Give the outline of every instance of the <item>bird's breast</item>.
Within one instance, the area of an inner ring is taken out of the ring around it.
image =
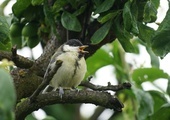
[[[70,56],[69,54],[63,58],[63,56],[58,57],[58,59],[62,60],[63,62],[60,68],[58,69],[51,82],[51,85],[54,87],[60,87],[58,86],[65,87],[77,87],[83,79],[87,70],[86,63],[84,57],[83,57],[79,59],[78,57]]]

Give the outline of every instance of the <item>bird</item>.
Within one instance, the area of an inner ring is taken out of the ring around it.
[[[55,90],[59,89],[59,96],[62,98],[63,93],[64,95],[64,90],[62,89],[69,89],[76,88],[81,82],[84,78],[85,74],[87,70],[87,67],[86,62],[84,57],[85,55],[86,54],[90,52],[83,50],[88,47],[88,45],[84,45],[77,39],[70,39],[58,48],[51,58],[50,62],[47,68],[45,73],[44,78],[48,75],[50,71],[54,69],[54,67],[57,67],[57,69],[50,82],[48,86],[43,90],[43,94],[44,93],[52,91],[57,91]]]

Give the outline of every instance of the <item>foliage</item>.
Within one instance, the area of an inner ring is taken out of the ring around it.
[[[13,114],[14,107],[16,103],[16,95],[14,86],[13,81],[11,77],[8,72],[1,68],[0,69],[0,77],[1,75],[0,82],[1,83],[0,86],[1,95],[0,98],[0,116],[1,120],[13,120],[14,118],[14,112]]]
[[[166,97],[170,97],[170,82],[169,75],[159,68],[159,61],[158,57],[164,58],[170,51],[169,44],[170,46],[169,38],[170,26],[169,22],[170,12],[169,8],[164,19],[159,25],[157,31],[147,25],[149,23],[155,23],[157,16],[157,11],[161,0],[93,0],[89,1],[85,0],[52,0],[48,1],[44,0],[18,0],[12,7],[12,18],[10,26],[7,21],[7,17],[0,15],[0,49],[8,52],[11,48],[11,45],[17,45],[19,49],[26,46],[33,48],[40,42],[44,47],[51,35],[56,35],[58,39],[63,42],[70,38],[75,37],[80,39],[86,43],[90,43],[91,46],[105,45],[96,51],[92,56],[87,59],[88,71],[86,75],[86,78],[91,75],[95,75],[97,70],[104,66],[110,65],[114,66],[116,79],[119,84],[127,81],[131,82],[133,86],[131,90],[127,91],[123,94],[118,92],[116,94],[125,105],[125,107],[122,114],[113,114],[110,119],[122,120],[120,119],[133,120],[137,119],[142,120],[147,120],[170,119],[170,105]],[[2,70],[0,70],[1,81],[0,88],[4,95],[1,95],[0,102],[0,117],[4,118],[9,116],[12,117],[12,112],[15,102],[15,91],[11,79],[7,73]],[[145,46],[151,58],[151,68],[142,68],[132,69],[125,59],[125,52],[129,52],[139,54],[139,45]],[[77,107],[70,106],[65,107],[59,105],[56,107],[43,108],[49,116],[45,119],[53,119],[50,115],[57,119],[57,117],[52,113],[55,111],[62,117],[62,111],[68,112],[63,118],[70,116],[76,115],[76,111],[71,110]],[[151,82],[154,86],[154,81],[161,78],[166,79],[168,83],[167,91],[157,91],[155,90],[145,91],[141,85],[146,82]],[[27,119],[31,120],[35,118],[30,114]],[[105,44],[110,41],[114,41],[109,44]],[[99,15],[98,17],[94,17],[94,15]],[[62,36],[61,31],[63,32],[64,36]]]

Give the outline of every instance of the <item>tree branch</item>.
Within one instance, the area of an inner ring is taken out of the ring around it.
[[[95,85],[91,83],[88,81],[82,81],[80,85],[81,86],[83,86],[89,88],[93,90],[104,91],[109,90],[114,91],[118,91],[124,89],[130,89],[131,88],[131,84],[130,83],[126,83],[126,82],[122,84],[116,85],[112,85],[109,83],[108,82],[108,86]]]
[[[40,94],[36,99],[34,102],[30,102],[30,100],[28,99],[18,104],[15,111],[16,119],[17,120],[24,120],[25,117],[32,112],[47,105],[58,104],[66,104],[85,103],[91,103],[93,104],[102,106],[108,108],[113,109],[116,111],[122,111],[123,105],[119,100],[110,94],[106,92],[92,91],[87,90],[75,91],[69,90],[65,90],[65,94],[63,95],[62,100],[60,97],[58,93],[58,90],[57,92],[55,91],[45,94]]]
[[[29,60],[29,59],[19,55],[15,54],[15,57],[14,54],[10,53],[12,52],[1,51],[0,49],[0,60],[4,59],[4,58],[9,60],[14,62],[17,67],[24,68],[29,68],[35,63],[31,60]],[[16,59],[13,61],[14,57]]]

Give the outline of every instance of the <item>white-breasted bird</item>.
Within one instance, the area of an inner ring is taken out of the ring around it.
[[[61,98],[64,93],[63,88],[69,88],[69,89],[77,87],[83,79],[87,70],[86,63],[84,56],[89,51],[84,51],[85,48],[89,46],[85,45],[83,45],[79,40],[75,39],[70,39],[72,40],[69,40],[58,48],[57,50],[51,58],[51,60],[48,66],[45,74],[44,77],[46,77],[51,70],[53,70],[56,65],[57,65],[58,68],[48,86],[44,89],[43,94],[44,92],[55,91],[58,87],[59,89],[59,94]]]

